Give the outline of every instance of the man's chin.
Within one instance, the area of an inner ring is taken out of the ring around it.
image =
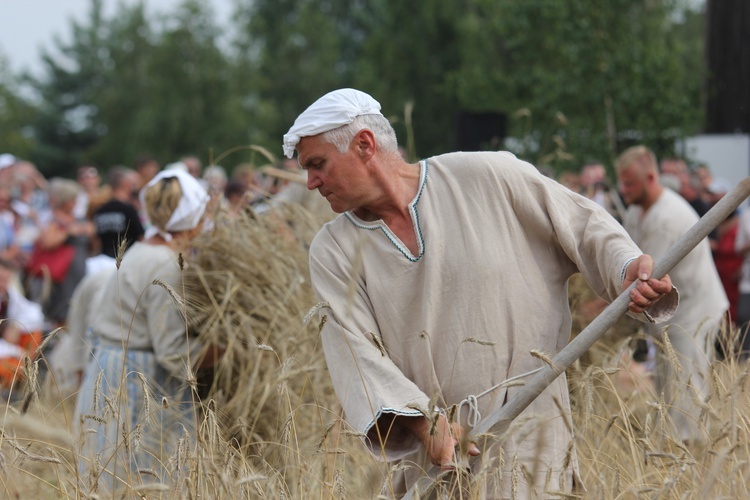
[[[332,211],[339,214],[343,213],[347,211],[346,207],[344,207],[338,204],[327,199],[327,200]]]
[[[340,201],[334,195],[328,194],[325,198],[329,205],[332,211],[340,214],[346,212],[351,207],[348,207],[344,204],[340,203]]]

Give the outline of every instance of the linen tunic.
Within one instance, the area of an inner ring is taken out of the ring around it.
[[[106,344],[121,346],[124,339],[129,349],[153,351],[160,364],[172,374],[179,377],[185,377],[185,364],[190,350],[194,360],[201,347],[197,342],[188,342],[185,319],[173,299],[163,287],[152,282],[159,279],[180,291],[180,272],[177,254],[166,246],[136,242],[125,254],[119,272],[111,277],[102,298],[102,309],[94,318],[93,335]]]
[[[84,373],[92,357],[94,348],[91,327],[93,323],[93,318],[100,309],[102,296],[109,278],[116,270],[114,259],[110,267],[91,274],[87,273],[76,288],[71,299],[67,321],[66,330],[58,334],[59,340],[48,357],[50,373],[54,380],[50,380],[50,384],[54,384],[54,393],[62,399],[67,399],[78,391],[81,382],[80,373]]]
[[[321,335],[329,371],[349,424],[366,435],[371,451],[385,460],[408,459],[416,468],[406,470],[402,487],[408,487],[428,465],[421,442],[403,428],[382,429],[379,438],[375,422],[384,414],[418,416],[434,404],[444,409],[506,380],[542,367],[542,361],[529,354],[532,349],[554,356],[569,340],[571,320],[567,297],[567,279],[579,270],[597,294],[611,301],[621,292],[624,267],[641,252],[622,228],[603,208],[538,173],[534,167],[508,153],[453,153],[422,160],[419,190],[409,207],[419,247],[418,255],[413,255],[382,221],[365,222],[349,211],[325,225],[312,242],[310,253],[311,278],[318,298],[327,305],[320,313],[324,318]],[[504,461],[486,448],[472,466],[476,471],[484,460],[493,459],[503,496],[510,491],[510,470],[515,456],[535,475],[537,492],[564,487],[570,488],[577,465],[574,453],[566,459],[570,444],[568,387],[563,373],[517,419],[524,424],[503,442]],[[499,387],[479,399],[479,411],[484,415],[513,397],[519,387]],[[545,484],[546,471],[551,470],[550,482]]]
[[[662,358],[658,360],[660,365],[657,375],[657,391],[666,393],[667,400],[674,398],[670,412],[681,438],[687,440],[705,439],[696,424],[700,420],[701,408],[692,401],[693,393],[686,385],[690,384],[705,398],[710,391],[709,377],[710,363],[715,355],[714,343],[722,318],[730,305],[714,263],[708,239],[704,239],[680,262],[669,273],[673,283],[680,292],[680,307],[670,320],[661,325],[647,325],[647,331],[659,340],[665,327],[669,326],[669,339],[680,358],[683,370],[679,374]],[[699,220],[698,215],[685,199],[666,187],[656,202],[644,213],[640,206],[632,205],[628,208],[623,221],[624,226],[642,250],[657,259],[666,253],[671,246]]]
[[[167,483],[176,479],[170,457],[177,453],[179,439],[193,440],[195,435],[195,417],[191,394],[186,381],[188,355],[194,364],[203,346],[193,338],[188,338],[184,319],[178,306],[165,288],[152,282],[157,278],[174,287],[179,286],[180,272],[175,252],[165,246],[137,242],[125,252],[119,271],[112,274],[102,294],[98,313],[94,315],[92,330],[97,347],[87,368],[77,400],[76,421],[82,442],[78,468],[84,478],[100,466],[105,468],[98,485],[111,491],[117,489],[123,481],[127,484],[156,481]]]

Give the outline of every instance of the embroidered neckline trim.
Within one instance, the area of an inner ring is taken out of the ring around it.
[[[377,221],[370,223],[366,223],[360,219],[350,211],[345,212],[345,215],[355,227],[368,230],[380,230],[399,251],[409,260],[413,262],[417,262],[423,257],[425,250],[424,240],[420,225],[417,207],[425,186],[428,172],[428,164],[426,158],[420,161],[421,170],[420,177],[420,185],[416,196],[408,206],[416,233],[419,252],[417,256],[412,255],[408,248],[403,245],[392,231],[381,221]]]

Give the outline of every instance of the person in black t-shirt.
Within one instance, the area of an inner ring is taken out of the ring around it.
[[[112,191],[112,197],[97,210],[92,218],[96,228],[96,232],[99,237],[101,246],[101,253],[111,257],[115,258],[121,241],[126,240],[126,249],[136,241],[142,239],[144,232],[137,210],[132,202],[132,198],[140,183],[137,172],[124,167],[114,167],[109,174],[109,181]]]

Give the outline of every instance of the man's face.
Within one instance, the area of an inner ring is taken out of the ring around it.
[[[647,199],[646,182],[646,177],[642,171],[635,165],[631,165],[621,170],[618,174],[619,190],[623,196],[625,203],[629,205],[631,204],[640,205]]]
[[[368,187],[369,180],[365,166],[352,147],[344,153],[340,153],[333,144],[326,142],[318,135],[301,139],[297,146],[299,163],[308,173],[307,187],[311,190],[317,189],[321,195],[326,198],[334,212],[340,213],[361,207],[367,200]]]
[[[195,178],[200,178],[202,172],[201,164],[196,160],[192,158],[188,158],[182,161],[186,165],[188,173]]]
[[[696,175],[705,189],[708,189],[711,185],[712,181],[712,177],[707,168],[699,167],[696,171]]]
[[[138,166],[138,172],[144,185],[150,181],[159,171],[159,164],[155,161],[149,161]]]
[[[0,297],[5,297],[9,288],[12,276],[12,272],[10,270],[0,266]]]
[[[692,179],[689,173],[684,172],[679,175],[680,183],[680,194],[687,199],[690,200],[698,194],[697,191],[692,182]]]
[[[599,164],[589,164],[591,165],[586,165],[583,169],[581,177],[581,184],[586,187],[604,181],[606,177],[606,172],[603,166]]]
[[[84,189],[85,191],[90,192],[94,190],[100,185],[101,179],[96,168],[92,167],[84,167],[79,170],[78,175],[78,181]]]
[[[687,168],[685,162],[681,160],[675,159],[664,159],[661,164],[661,172],[675,175],[679,176],[686,172]]]
[[[0,212],[6,211],[10,209],[11,203],[11,191],[4,186],[0,188]]]

